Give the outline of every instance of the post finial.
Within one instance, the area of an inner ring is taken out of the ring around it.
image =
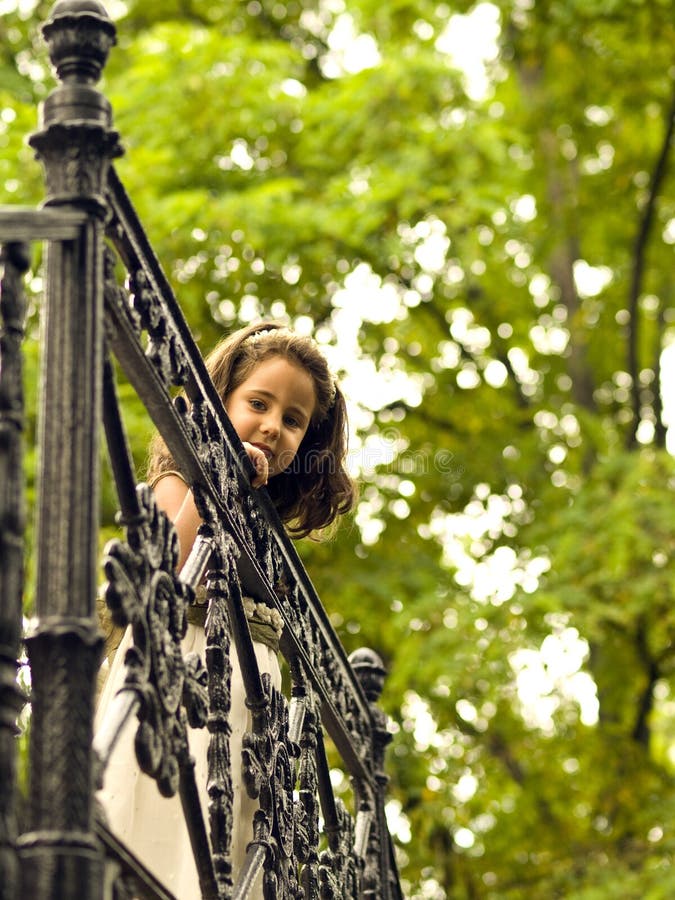
[[[96,87],[110,50],[115,43],[116,30],[103,5],[97,0],[58,0],[41,32],[48,46],[50,59],[60,82],[41,105],[41,130],[30,137],[29,141],[45,167],[49,205],[73,204],[86,207],[99,216],[105,216],[105,187],[110,160],[121,154],[118,135],[112,128],[112,110],[109,102]]]
[[[370,648],[360,648],[350,654],[349,660],[361,684],[367,699],[372,703],[377,702],[382,692],[386,671],[382,661],[378,654]]]
[[[66,83],[93,84],[99,80],[110,49],[116,42],[116,29],[105,8],[98,0],[59,0],[53,8],[49,18],[42,28],[42,33],[49,47],[50,58],[59,79]]]

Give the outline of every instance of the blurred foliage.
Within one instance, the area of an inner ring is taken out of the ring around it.
[[[307,316],[341,368],[353,405],[355,459],[360,465],[361,499],[356,515],[332,543],[300,542],[300,552],[348,651],[364,643],[380,652],[389,670],[383,701],[391,717],[390,794],[406,895],[412,898],[573,898],[577,900],[668,898],[675,890],[674,701],[672,634],[674,463],[665,448],[663,349],[673,342],[673,257],[675,210],[672,165],[675,21],[673,0],[545,0],[345,2],[165,2],[111,2],[119,34],[102,82],[127,152],[116,165],[204,351],[225,331],[262,314],[305,326]],[[42,195],[41,174],[24,139],[36,126],[35,106],[52,87],[38,28],[50,5],[25,3],[4,14],[0,34],[0,203],[36,204]],[[446,51],[446,36],[470,15],[481,24],[477,49],[486,53],[484,91],[476,90]],[[149,432],[147,418],[120,379],[126,422],[140,474]],[[103,535],[111,534],[115,497],[110,485],[103,492]],[[36,396],[37,351],[28,342],[27,393]],[[35,425],[29,414],[28,468]]]

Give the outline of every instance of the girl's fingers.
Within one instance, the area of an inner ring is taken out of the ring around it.
[[[267,483],[269,475],[269,467],[267,458],[262,450],[244,441],[244,446],[249,457],[256,471],[252,481],[252,486],[255,488],[261,487]]]

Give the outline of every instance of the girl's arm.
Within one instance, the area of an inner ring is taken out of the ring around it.
[[[193,495],[188,486],[178,475],[168,474],[159,479],[154,488],[155,495],[158,505],[172,521],[176,530],[179,542],[179,558],[176,569],[180,571],[193,545],[201,520],[195,505]]]
[[[181,478],[174,474],[167,474],[159,479],[155,485],[154,490],[158,505],[172,521],[176,530],[179,542],[179,559],[176,569],[180,571],[191,550],[199,527],[202,521],[196,509],[192,492]],[[243,445],[256,470],[256,474],[251,485],[256,488],[266,484],[268,479],[268,462],[263,451],[244,441]]]

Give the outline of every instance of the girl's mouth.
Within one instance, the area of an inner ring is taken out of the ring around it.
[[[273,457],[273,451],[267,445],[260,443],[253,443],[253,447],[254,446],[261,450],[265,455],[269,463]]]

